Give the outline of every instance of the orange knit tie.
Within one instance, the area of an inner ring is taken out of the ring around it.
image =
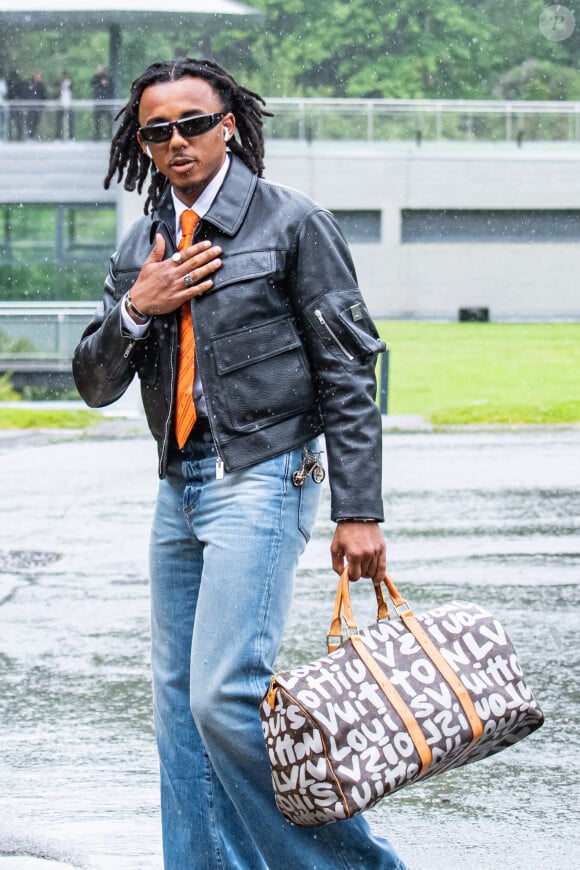
[[[188,301],[181,306],[180,319],[180,344],[178,368],[175,417],[175,428],[177,441],[180,448],[184,445],[196,421],[197,416],[193,398],[193,388],[195,373],[195,340],[193,330],[191,314],[191,303]],[[192,245],[194,229],[200,219],[198,214],[189,208],[181,213],[182,236],[177,250],[181,250]]]

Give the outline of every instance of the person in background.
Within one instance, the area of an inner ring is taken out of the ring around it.
[[[72,82],[68,73],[64,70],[57,85],[57,97],[59,104],[55,117],[55,138],[59,140],[74,138],[74,117],[72,111]]]
[[[8,95],[8,84],[3,72],[0,71],[0,143],[5,138],[5,128],[6,112],[5,105]]]
[[[337,574],[347,565],[351,580],[369,576],[376,584],[384,578],[386,562],[381,491],[381,417],[375,401],[375,356],[384,349],[361,295],[347,245],[332,215],[301,193],[264,181],[263,101],[213,61],[190,59],[154,63],[134,82],[112,143],[105,187],[115,178],[139,192],[149,177],[144,216],[131,228],[112,258],[102,301],[75,350],[73,368],[77,387],[89,406],[103,406],[117,400],[138,375],[147,419],[158,446],[160,482],[150,545],[154,714],[160,765],[165,870],[287,870],[291,868],[390,870],[404,866],[387,840],[374,836],[363,816],[314,829],[289,825],[277,810],[258,708],[268,686],[289,613],[296,565],[312,532],[321,487],[305,473],[304,486],[293,485],[293,473],[320,459],[324,432],[335,530],[330,561]],[[127,486],[144,468],[127,468]]]
[[[43,82],[41,73],[37,71],[32,76],[26,84],[24,92],[25,99],[33,101],[35,105],[30,109],[26,111],[25,120],[26,134],[28,139],[35,139],[39,138],[39,129],[43,113],[42,103],[47,99],[47,94],[45,86]]]
[[[102,138],[108,138],[111,134],[111,107],[103,106],[103,102],[112,100],[113,96],[112,83],[108,74],[102,65],[98,65],[94,75],[91,80],[92,95],[95,102],[93,113],[94,124],[93,129],[93,137],[96,142]]]
[[[8,137],[12,140],[22,140],[24,135],[24,108],[20,105],[11,105],[9,109],[9,124]],[[25,82],[23,82],[17,70],[13,70],[8,74],[7,84],[8,88],[7,92],[8,100],[12,103],[18,103],[24,99]]]

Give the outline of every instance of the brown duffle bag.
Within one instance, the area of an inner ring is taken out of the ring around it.
[[[378,621],[360,632],[352,614],[347,570],[340,578],[328,641],[329,654],[317,661],[275,674],[260,707],[263,731],[271,766],[277,807],[287,820],[300,826],[314,826],[351,817],[401,788],[447,770],[485,758],[517,742],[541,726],[544,716],[525,680],[514,648],[501,624],[481,606],[456,600],[416,617],[387,576],[384,581],[396,614],[391,620],[381,587],[374,587],[378,605]],[[347,638],[342,637],[343,614]]]

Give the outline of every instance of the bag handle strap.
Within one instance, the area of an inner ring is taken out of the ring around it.
[[[342,631],[343,625],[343,617],[345,623],[348,636],[359,636],[359,630],[354,618],[351,604],[350,593],[350,582],[348,572],[348,566],[343,570],[338,583],[334,606],[333,616],[327,639],[327,646],[328,652],[332,652],[340,646],[344,640]]]
[[[352,610],[350,594],[350,581],[348,573],[348,567],[346,567],[340,577],[335,598],[333,615],[329,631],[327,635],[327,648],[330,653],[340,646],[344,639],[342,631],[343,623],[343,616],[346,624],[348,636],[358,636],[359,632]],[[390,618],[388,606],[384,596],[382,585],[373,585],[377,603],[377,621]],[[403,603],[410,610],[386,574],[384,580],[395,609]]]
[[[440,652],[414,615],[407,601],[401,595],[389,576],[385,574],[383,580],[396,613],[455,694],[468,720],[473,734],[472,743],[476,743],[483,731],[483,724],[467,690],[455,672]],[[327,639],[328,652],[332,652],[340,646],[343,641],[342,632],[342,613],[346,624],[348,637],[360,639],[360,633],[353,615],[350,596],[350,583],[347,566],[342,573],[338,584],[332,621]],[[382,585],[374,585],[378,606],[378,613],[383,613],[388,617],[388,610],[382,590]]]
[[[432,760],[431,750],[413,713],[370,652],[361,637],[353,615],[350,596],[350,578],[346,567],[339,580],[336,596],[332,621],[327,639],[328,652],[331,652],[343,643],[342,632],[342,615],[344,615],[348,637],[357,654],[373,677],[380,689],[393,706],[407,731],[416,749],[420,760],[420,776],[424,775],[430,767]],[[378,619],[390,617],[381,585],[373,585],[377,599]],[[392,589],[396,594],[394,599],[385,575],[385,582],[392,600],[400,601],[394,585]]]
[[[420,646],[455,694],[466,716],[472,731],[472,740],[470,745],[476,744],[483,732],[483,724],[468,691],[458,676],[437,648],[427,633],[410,610],[399,614],[401,619],[406,627],[413,635]]]

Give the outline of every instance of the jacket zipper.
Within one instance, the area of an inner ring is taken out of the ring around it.
[[[164,436],[162,448],[160,455],[159,468],[159,472],[161,476],[164,459],[167,455],[168,447],[169,431],[174,410],[173,401],[175,386],[174,346],[174,337],[173,342],[170,348],[169,359],[170,357],[170,395],[169,412],[166,418]]]
[[[136,343],[134,339],[129,342],[123,354],[124,359],[128,359]]]
[[[215,477],[216,480],[220,480],[224,478],[225,465],[220,453],[212,421],[211,415],[209,412],[208,399],[206,394],[204,393],[206,402],[206,406],[208,406],[208,421],[212,435],[214,445],[216,452]],[[201,377],[201,370],[200,372],[200,379]]]
[[[174,409],[174,397],[176,378],[176,373],[175,362],[176,358],[175,351],[175,337],[176,333],[173,329],[171,332],[171,345],[169,350],[170,370],[170,393],[169,412],[166,418],[163,442],[159,462],[159,474],[162,474],[164,461],[166,465],[168,450],[169,435]],[[159,227],[162,223],[166,231],[166,245],[168,238],[174,254],[176,248],[174,240],[174,235],[164,221],[159,221]],[[179,328],[177,324],[177,332]]]
[[[216,451],[216,464],[215,475],[217,480],[223,479],[225,466],[220,454],[215,436],[215,432],[211,421],[211,417],[208,414],[208,420]],[[160,474],[162,469],[163,457],[166,455],[170,428],[174,410],[173,397],[170,406],[170,410],[166,419],[164,437],[159,466]],[[170,350],[170,360],[171,364],[170,381],[170,396],[174,396],[176,376],[176,370],[174,364],[173,345]],[[170,239],[173,239],[173,235],[169,231],[167,225],[165,224]],[[195,228],[194,236],[200,225],[200,224],[199,222]]]
[[[208,412],[208,421],[212,435],[214,445],[216,452],[215,475],[215,480],[223,480],[225,467],[224,462],[220,454],[214,428],[212,422],[211,416]],[[201,225],[201,220],[196,226],[194,230],[194,240]],[[207,407],[208,401],[207,396],[204,392]],[[200,364],[196,358],[196,366]],[[200,369],[200,379],[201,377],[201,367]]]
[[[320,309],[316,309],[314,313],[320,323],[326,330],[336,344],[347,358],[352,361],[355,357],[349,352],[325,319]]]

